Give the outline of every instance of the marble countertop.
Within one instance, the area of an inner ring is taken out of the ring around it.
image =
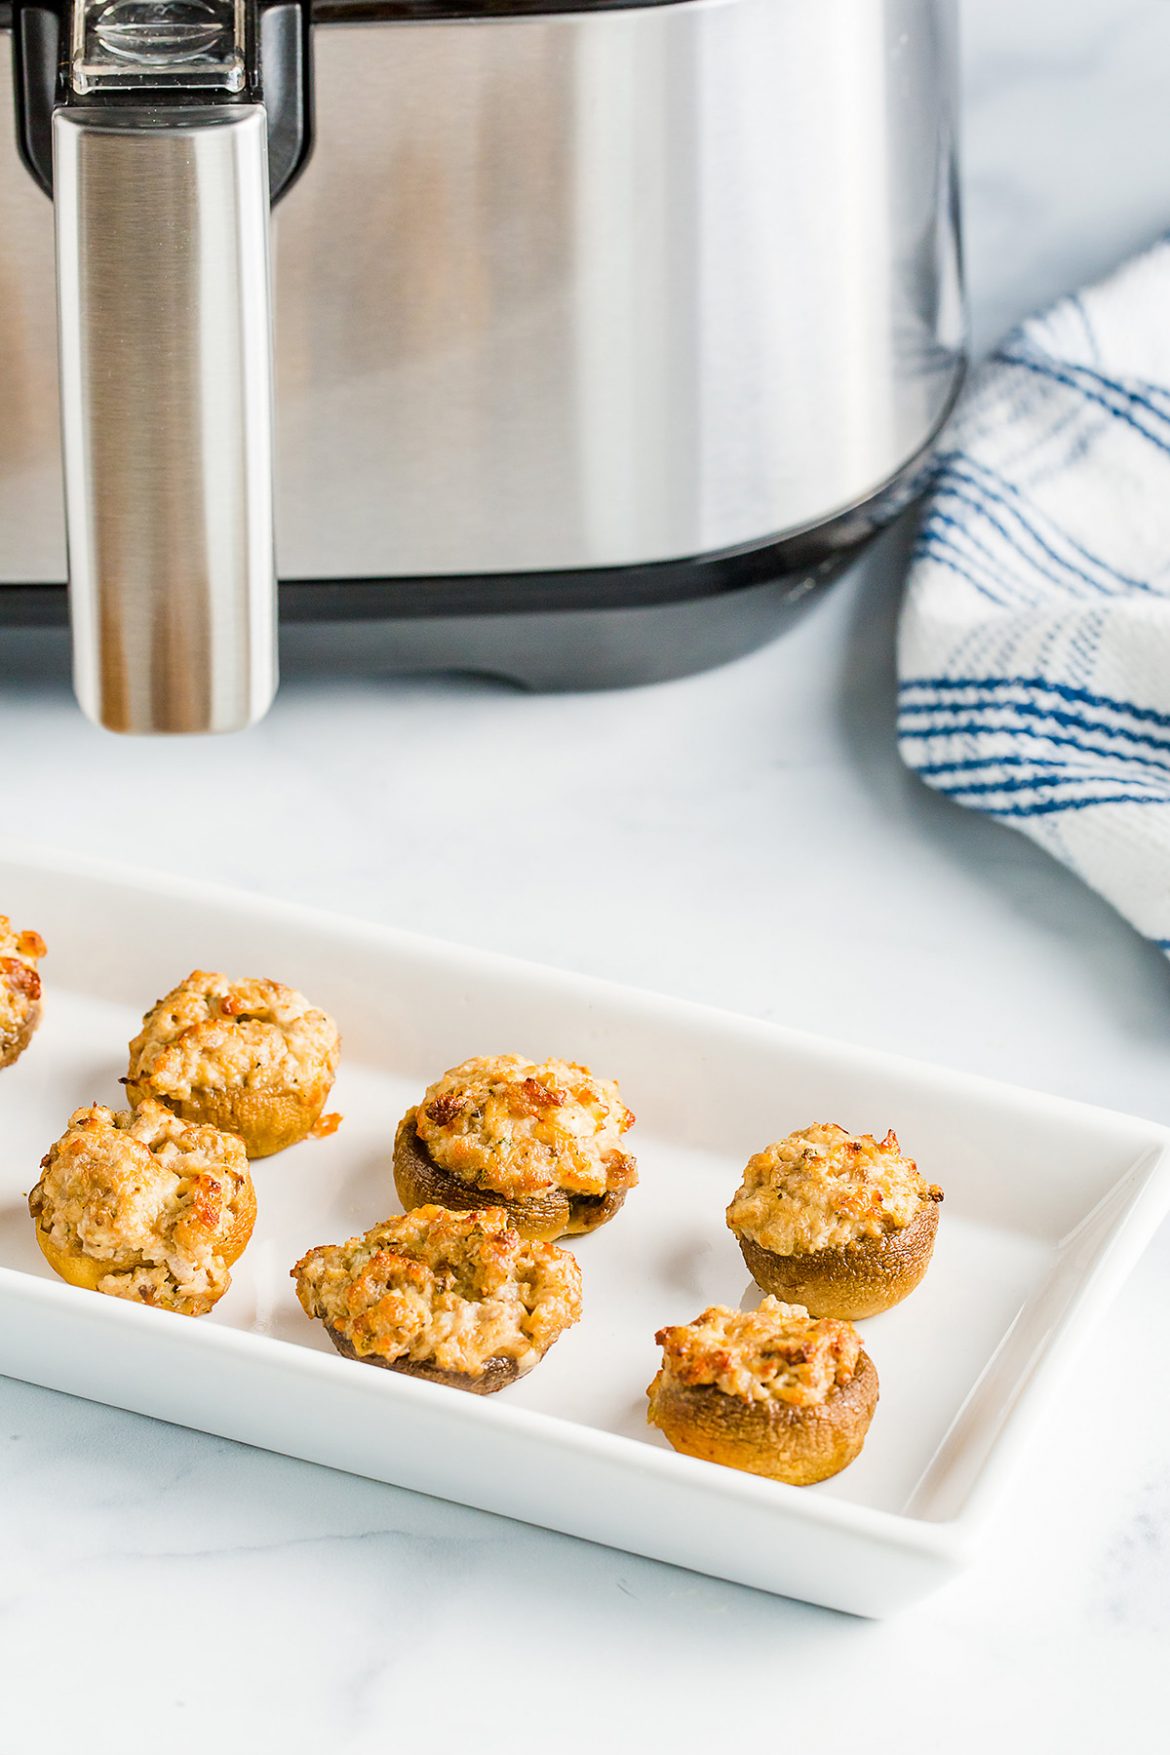
[[[1110,1415],[1111,1449],[1087,1438],[1076,1390],[1062,1397],[971,1571],[924,1606],[884,1625],[866,1623],[3,1380],[0,1384],[0,1745],[6,1749],[339,1750],[510,1748],[543,1721],[556,1749],[719,1747],[728,1734],[822,1752],[984,1751],[989,1741],[1063,1751],[1162,1748],[1164,1659],[1170,1632],[1170,1400],[1126,1365]],[[5,829],[241,885],[581,969],[1170,1120],[1170,969],[1101,903],[1024,839],[932,796],[900,770],[893,746],[892,638],[906,539],[896,530],[780,643],[722,671],[653,689],[596,697],[531,698],[485,682],[292,681],[248,744],[121,744],[87,728],[60,684],[26,679],[0,691]],[[965,22],[967,243],[977,340],[985,346],[1016,317],[1163,230],[1170,214],[1170,4],[1157,0],[967,0]],[[1163,1231],[1121,1297],[1116,1319],[1129,1332],[1162,1337],[1170,1314],[1170,1231]],[[524,767],[527,800],[572,783],[574,835],[552,834],[535,806],[497,813],[493,777]],[[454,784],[476,860],[445,862],[428,850]],[[1090,1380],[1114,1365],[1104,1334],[1083,1361]],[[894,1711],[885,1709],[889,1665],[911,1678]]]

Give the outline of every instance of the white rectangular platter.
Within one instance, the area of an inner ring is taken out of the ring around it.
[[[0,852],[0,911],[47,938],[45,1021],[22,1061],[0,1074],[0,1371],[40,1384],[549,1527],[779,1593],[871,1616],[890,1613],[939,1585],[965,1562],[1003,1476],[1081,1333],[1100,1315],[1170,1204],[1170,1134],[1150,1122],[1064,1102],[636,991],[227,891],[10,848]],[[576,1245],[584,1276],[585,1316],[523,1383],[483,1399],[343,1361],[298,1307],[288,1269],[310,1245],[347,1238],[398,1209],[390,1171],[395,1121],[435,1075],[469,1055],[515,1049],[536,1059],[565,1056],[617,1077],[639,1121],[629,1137],[642,1177],[616,1221]],[[119,1103],[126,1043],[154,998],[196,966],[272,976],[303,989],[341,1023],[344,1063],[330,1105],[345,1115],[339,1131],[254,1166],[260,1214],[253,1240],[215,1312],[196,1321],[70,1288],[54,1279],[37,1251],[25,1201],[41,1157],[79,1103]],[[924,1171],[947,1191],[934,1263],[923,1285],[904,1305],[860,1326],[881,1378],[881,1400],[863,1456],[833,1482],[800,1490],[676,1455],[645,1422],[645,1389],[657,1365],[656,1328],[754,1295],[723,1212],[750,1152],[795,1127],[831,1118],[858,1132],[895,1128]]]

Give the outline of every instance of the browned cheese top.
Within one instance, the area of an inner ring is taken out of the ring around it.
[[[814,1319],[803,1306],[785,1303],[768,1295],[754,1311],[712,1306],[689,1324],[661,1329],[655,1337],[663,1349],[662,1370],[652,1389],[672,1382],[685,1387],[713,1387],[725,1394],[749,1402],[777,1401],[801,1408],[822,1404],[836,1386],[845,1384],[854,1376],[861,1350],[861,1337],[850,1322],[828,1318]]]
[[[0,915],[0,1047],[20,1036],[41,996],[41,982],[36,963],[45,955],[46,946],[39,934],[32,930],[14,931],[7,916]]]
[[[250,1199],[248,1164],[243,1144],[236,1136],[210,1126],[186,1123],[150,1098],[133,1111],[114,1111],[100,1104],[77,1110],[42,1163],[42,1176],[30,1194],[29,1206],[43,1233],[62,1254],[81,1254],[109,1267],[98,1286],[101,1291],[190,1314],[206,1309],[230,1283],[222,1245],[234,1230],[245,1198]]]
[[[581,1310],[581,1275],[574,1256],[551,1243],[522,1240],[498,1207],[460,1213],[426,1204],[402,1216],[390,1218],[342,1244],[321,1246],[308,1252],[292,1271],[300,1301],[308,1316],[321,1319],[352,1345],[358,1356],[425,1363],[460,1374],[478,1376],[493,1358],[514,1359],[521,1371],[530,1368],[566,1329],[578,1320]]]
[[[741,1184],[727,1210],[727,1225],[780,1256],[809,1253],[904,1228],[912,1222],[929,1202],[943,1198],[940,1190],[926,1182],[914,1161],[903,1154],[892,1129],[881,1142],[870,1135],[850,1135],[844,1128],[832,1123],[814,1125],[769,1145],[748,1161]]]
[[[277,982],[260,978],[232,979],[221,973],[196,970],[152,1007],[130,1047],[129,1079],[165,1101],[183,1101],[199,1090],[285,1092],[333,1080],[341,1047],[337,1026],[328,1014],[312,1006],[302,994]]]
[[[516,1054],[472,1058],[450,1070],[429,1087],[410,1120],[435,1165],[469,1184],[515,1199],[556,1191],[598,1196],[631,1187],[637,1180],[634,1159],[622,1149],[622,1138],[635,1119],[620,1098],[617,1081],[595,1077],[587,1066],[559,1060],[534,1063]]]

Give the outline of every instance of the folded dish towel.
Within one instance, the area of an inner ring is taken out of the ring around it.
[[[899,635],[899,743],[904,759],[931,787],[1027,832],[1112,902],[1142,932],[1170,954],[1170,245],[1168,238],[1102,283],[1024,324],[976,374],[944,439],[918,538]]]

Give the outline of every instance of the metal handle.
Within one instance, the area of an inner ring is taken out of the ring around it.
[[[76,692],[89,717],[118,732],[209,732],[243,728],[267,711],[276,687],[268,166],[265,110],[258,102],[139,103],[120,91],[118,102],[69,103],[53,113],[53,145],[65,495]]]

